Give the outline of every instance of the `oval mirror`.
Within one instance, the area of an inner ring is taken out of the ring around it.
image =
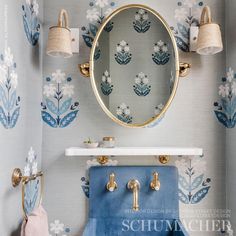
[[[97,32],[92,48],[90,62],[90,69],[91,81],[94,92],[99,103],[107,115],[114,121],[126,127],[147,127],[157,123],[163,116],[173,99],[177,88],[179,77],[179,67],[178,52],[175,40],[170,28],[163,18],[157,12],[150,8],[142,5],[127,5],[116,10],[105,20],[101,27]]]

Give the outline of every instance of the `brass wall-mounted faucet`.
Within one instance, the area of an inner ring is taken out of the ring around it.
[[[156,172],[154,172],[153,175],[153,179],[150,184],[150,188],[153,190],[158,191],[160,188],[160,184],[161,186],[159,179],[159,174]]]
[[[139,211],[139,201],[138,196],[139,198],[138,194],[139,195],[140,184],[138,180],[133,180],[135,179],[131,180],[130,180],[127,185],[127,188],[133,192],[133,205],[132,209],[135,211]]]
[[[116,187],[118,187],[116,182],[115,181],[115,174],[113,173],[112,172],[109,176],[109,181],[106,186],[107,190],[111,192],[116,191],[114,190],[118,188]]]

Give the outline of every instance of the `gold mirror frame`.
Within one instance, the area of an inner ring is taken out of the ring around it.
[[[132,128],[142,128],[147,127],[147,126],[152,124],[162,118],[171,104],[176,93],[179,81],[180,70],[179,55],[177,46],[175,38],[169,26],[162,16],[157,12],[151,8],[147,6],[140,4],[128,4],[130,5],[126,5],[119,8],[114,11],[108,16],[100,27],[95,37],[92,48],[91,50],[89,67],[90,71],[89,70],[91,81],[92,87],[97,100],[103,110],[113,121],[122,126]],[[141,124],[128,124],[121,121],[114,115],[110,112],[110,111],[105,105],[99,94],[98,89],[96,85],[94,73],[94,56],[96,48],[97,43],[103,30],[108,22],[114,17],[124,10],[130,9],[133,8],[138,8],[146,10],[156,16],[161,22],[166,29],[171,39],[174,50],[175,56],[175,65],[176,69],[175,82],[173,87],[172,92],[167,102],[161,112],[156,116],[155,117],[148,120],[145,123]]]

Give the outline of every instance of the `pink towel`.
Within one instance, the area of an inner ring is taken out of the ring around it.
[[[49,236],[48,227],[48,219],[46,211],[45,211],[41,205],[33,211],[28,217],[28,218],[27,222],[25,219],[24,221],[21,228],[21,236]]]

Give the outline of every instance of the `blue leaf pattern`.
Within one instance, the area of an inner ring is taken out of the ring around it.
[[[203,182],[204,174],[203,174],[199,176],[194,179],[191,185],[191,187],[190,191],[192,191],[199,187],[202,183]]]
[[[9,128],[14,128],[19,117],[20,113],[20,107],[17,107],[13,113],[11,118],[10,121]]]
[[[38,17],[38,12],[35,12],[34,4],[38,4],[35,0],[34,2],[29,4],[27,3],[22,6],[23,12],[23,22],[25,33],[29,42],[32,46],[35,46],[38,42],[40,34],[40,25]]]
[[[61,119],[60,126],[62,128],[66,127],[67,126],[76,118],[78,111],[78,110],[71,112]]]
[[[59,113],[58,109],[54,103],[54,102],[49,99],[46,99],[46,103],[47,107],[51,113],[52,112],[54,114],[59,115]]]
[[[0,121],[5,128],[7,128],[7,123],[8,125],[7,118],[4,111],[2,107],[0,105]]]
[[[57,122],[48,112],[42,111],[41,112],[43,121],[49,125],[50,126],[54,128],[58,127],[57,126]]]
[[[206,187],[205,187],[201,189],[196,193],[194,195],[191,200],[191,204],[196,204],[200,202],[208,193],[210,188],[210,186]]]
[[[65,101],[64,101],[59,110],[59,114],[57,115],[61,115],[66,112],[67,112],[67,111],[70,107],[72,103],[72,98],[69,99]]]
[[[178,191],[179,199],[182,203],[187,204],[189,204],[189,201],[187,196],[180,188]]]

